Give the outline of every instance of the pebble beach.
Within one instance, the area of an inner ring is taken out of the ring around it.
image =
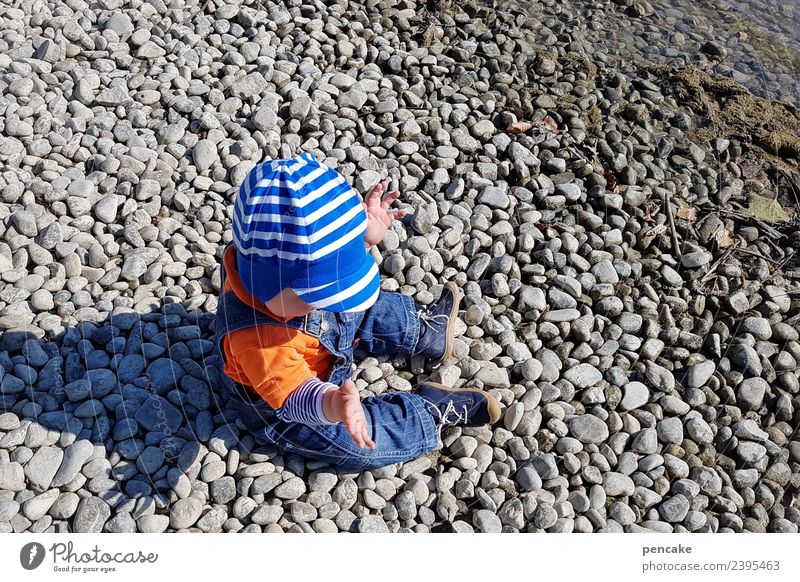
[[[800,16],[795,3],[753,3],[746,15],[727,2],[415,0],[322,1],[221,0],[6,0],[0,12],[0,532],[772,532],[797,533],[800,522],[800,160],[800,40],[790,36]],[[453,360],[433,371],[418,360],[359,357],[353,378],[364,396],[411,389],[424,379],[491,391],[503,405],[502,419],[493,427],[445,429],[440,452],[357,475],[277,450],[244,428],[219,389],[220,364],[213,342],[222,252],[231,239],[232,200],[248,172],[263,159],[292,157],[304,151],[337,170],[363,194],[384,179],[402,193],[398,206],[410,212],[372,252],[381,267],[383,290],[404,292],[427,306],[453,280],[464,293]]]

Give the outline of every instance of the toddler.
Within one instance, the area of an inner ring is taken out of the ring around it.
[[[378,184],[367,196],[365,202],[341,175],[306,153],[295,158],[267,161],[253,168],[240,188],[234,205],[233,243],[225,249],[222,268],[222,288],[215,324],[217,347],[225,369],[220,378],[246,426],[283,451],[323,461],[346,470],[365,470],[412,459],[438,447],[441,428],[450,425],[477,426],[498,421],[501,407],[491,395],[478,389],[454,389],[430,382],[420,384],[414,393],[397,392],[361,399],[351,378],[355,345],[375,356],[420,355],[437,365],[451,357],[455,321],[460,303],[460,291],[452,281],[445,285],[439,300],[426,308],[405,294],[381,291],[379,269],[368,250],[382,240],[391,223],[405,213],[389,209],[400,193],[386,193],[386,184]]]

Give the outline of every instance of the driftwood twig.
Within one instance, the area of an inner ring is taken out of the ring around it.
[[[781,261],[767,257],[756,251],[750,249],[744,248],[736,248],[737,252],[748,254],[769,262],[776,265],[780,265]]]
[[[718,268],[722,263],[725,260],[729,257],[734,250],[738,248],[739,243],[739,239],[737,238],[732,246],[720,257],[712,264],[707,273],[701,278],[700,282],[704,283],[710,279],[715,273]]]
[[[670,202],[669,195],[665,192],[665,198],[666,212],[670,228],[671,237],[673,249],[677,259],[680,261],[682,253],[678,241],[674,219]]]

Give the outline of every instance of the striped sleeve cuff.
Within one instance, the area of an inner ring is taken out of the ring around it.
[[[325,392],[332,389],[339,389],[336,385],[322,381],[314,376],[302,384],[289,396],[280,409],[276,409],[277,417],[286,422],[296,422],[308,425],[326,425],[337,424],[328,420],[324,414],[323,399]]]

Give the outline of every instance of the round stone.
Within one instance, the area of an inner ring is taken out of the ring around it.
[[[171,527],[175,529],[184,529],[190,527],[195,524],[200,517],[202,511],[203,505],[201,501],[194,497],[188,497],[186,498],[177,500],[170,508],[170,514],[169,518]]]
[[[502,530],[502,523],[499,517],[494,512],[484,509],[476,511],[473,515],[473,524],[481,533],[500,533]]]
[[[567,423],[570,433],[581,442],[586,443],[598,444],[604,441],[609,435],[608,427],[605,422],[593,415],[589,414],[574,417],[568,420]]]
[[[644,406],[649,401],[649,390],[644,383],[633,381],[635,382],[630,382],[623,387],[623,396],[620,405],[620,409],[627,411],[633,410]]]

